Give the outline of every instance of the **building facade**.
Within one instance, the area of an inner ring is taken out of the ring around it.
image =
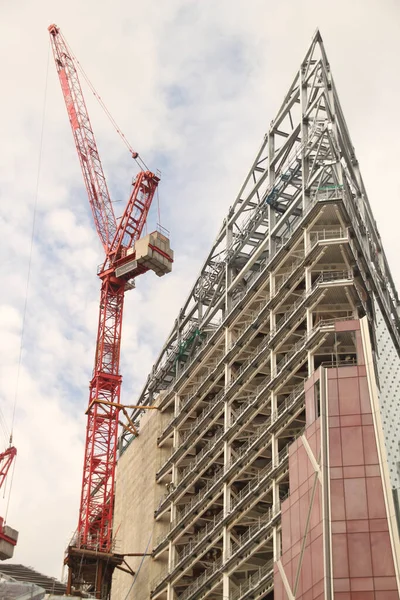
[[[273,121],[241,189],[222,226],[200,274],[145,385],[138,404],[158,405],[158,412],[132,414],[141,424],[138,438],[122,437],[117,479],[115,523],[120,552],[145,554],[127,559],[137,576],[115,573],[112,600],[125,600],[130,591],[141,600],[209,600],[288,599],[393,600],[399,597],[399,531],[396,516],[399,485],[399,432],[400,338],[399,303],[347,129],[320,34],[317,32],[277,115]]]

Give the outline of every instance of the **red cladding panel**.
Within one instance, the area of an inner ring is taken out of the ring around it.
[[[367,379],[366,377],[359,377],[359,390],[360,398],[361,414],[371,414],[372,412]]]
[[[365,457],[365,464],[371,465],[373,464],[377,465],[379,463],[376,444],[374,428],[372,424],[368,426],[363,426],[363,441]]]
[[[340,415],[360,414],[359,388],[357,376],[352,378],[339,378],[338,384],[339,388],[339,405]]]
[[[350,577],[365,577],[371,574],[372,570],[372,563],[369,534],[367,533],[352,533],[348,535],[348,551],[349,557]]]
[[[368,477],[367,481],[368,510],[370,519],[385,519],[386,515],[386,510],[385,505],[382,485],[382,481],[380,477]]]
[[[363,443],[361,426],[357,427],[342,427],[342,435],[341,437],[342,445],[343,466],[360,465],[364,465],[364,460]]]
[[[332,467],[341,467],[343,464],[342,456],[341,435],[341,431],[339,427],[335,428],[330,428],[329,435],[329,443],[330,465]]]
[[[368,509],[367,500],[366,483],[364,478],[358,478],[356,479],[344,479],[345,506],[346,516],[347,520],[360,519],[368,519]]]
[[[349,578],[348,548],[347,550],[347,534],[333,534],[332,537],[333,568],[335,574],[335,578]]]
[[[372,554],[373,572],[374,576],[381,577],[391,577],[395,575],[389,532],[371,532],[371,542]]]
[[[332,521],[344,521],[346,518],[345,510],[344,493],[344,485],[343,480],[331,480],[331,515]]]
[[[337,369],[339,396],[335,387],[336,379],[329,379],[328,389],[329,425],[330,500],[332,527],[333,577],[335,592],[335,600],[390,600],[399,598],[396,581],[394,577],[394,567],[377,450],[377,446],[368,387],[364,370],[358,369],[358,377],[344,377],[344,369]],[[339,406],[340,420],[336,415],[336,406]]]

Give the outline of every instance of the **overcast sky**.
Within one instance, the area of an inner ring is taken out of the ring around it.
[[[95,345],[99,286],[95,271],[102,258],[102,249],[93,225],[55,68],[49,53],[48,24],[57,23],[123,132],[152,168],[162,169],[160,192],[162,224],[169,229],[176,258],[174,273],[160,280],[149,272],[126,297],[122,367],[124,377],[123,402],[133,403],[213,240],[223,216],[232,203],[266,131],[289,86],[316,29],[320,28],[369,196],[396,283],[400,282],[399,242],[400,186],[398,174],[400,150],[399,107],[400,6],[398,0],[281,0],[173,0],[53,1],[0,0],[1,93],[0,98],[0,408],[9,429],[17,389],[17,407],[14,434],[18,454],[7,522],[21,532],[14,560],[60,577],[63,552],[77,524],[87,400]],[[85,87],[93,125],[117,214],[124,208],[135,171],[132,159]],[[22,358],[19,381],[17,375],[36,192],[46,73],[48,77],[42,152]],[[6,513],[7,497],[0,500],[0,516]],[[8,441],[0,428],[0,448],[5,448]],[[156,222],[153,209],[150,227]]]

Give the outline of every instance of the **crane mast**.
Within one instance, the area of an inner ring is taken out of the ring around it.
[[[94,368],[90,386],[82,486],[77,533],[67,551],[66,563],[69,567],[68,591],[83,589],[93,592],[97,598],[109,597],[112,570],[123,562],[123,556],[113,553],[113,512],[119,417],[122,406],[120,400],[122,378],[120,371],[121,332],[125,291],[132,288],[134,278],[150,269],[160,276],[171,270],[173,254],[169,247],[169,240],[158,231],[140,239],[153,198],[160,178],[149,171],[140,171],[134,181],[131,194],[121,219],[117,223],[73,56],[58,27],[51,24],[49,31],[56,66],[96,228],[105,253],[103,266],[98,274],[101,280],[101,294]]]

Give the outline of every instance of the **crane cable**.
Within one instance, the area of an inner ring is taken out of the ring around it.
[[[152,532],[149,537],[145,551],[141,559],[138,570],[136,572],[132,583],[124,599],[124,600],[128,600],[128,598],[136,581],[138,575],[141,570],[141,569],[143,565],[145,557],[146,559],[148,549],[152,540],[153,532]],[[157,509],[158,510],[161,505],[162,501],[162,497],[161,496]]]
[[[141,171],[150,171],[149,168],[140,156],[133,148],[120,128],[109,110],[95,88],[84,69],[79,60],[78,60],[65,36],[62,34],[63,39],[73,61],[95,97],[109,120],[125,145],[128,149],[131,155],[138,165]],[[157,186],[158,223],[161,227],[160,210],[160,204],[159,191]]]
[[[149,169],[146,164],[129,142],[107,107],[101,97],[97,92],[94,86],[79,61],[76,57],[70,45],[67,41],[64,35],[63,36],[64,41],[68,49],[72,59],[75,63],[90,89],[97,100],[118,134],[126,146],[142,171],[148,171]]]
[[[25,293],[19,353],[13,409],[9,444],[12,445],[17,404],[18,404],[18,397],[24,337],[28,304],[29,289],[30,285],[33,248],[38,200],[42,157],[45,117],[47,101],[48,77],[49,69],[50,49],[51,45],[49,40],[47,57],[47,61],[43,104],[39,148],[38,165],[37,169],[36,186],[34,199],[32,223],[28,264],[28,269]],[[7,503],[5,517],[6,522],[9,507],[12,487],[14,476],[16,458],[14,458]]]
[[[0,406],[0,427],[2,431],[2,435],[4,436],[5,442],[5,443],[9,442],[10,436],[10,431],[8,427],[6,419],[4,414]],[[0,445],[3,446],[3,444]]]

